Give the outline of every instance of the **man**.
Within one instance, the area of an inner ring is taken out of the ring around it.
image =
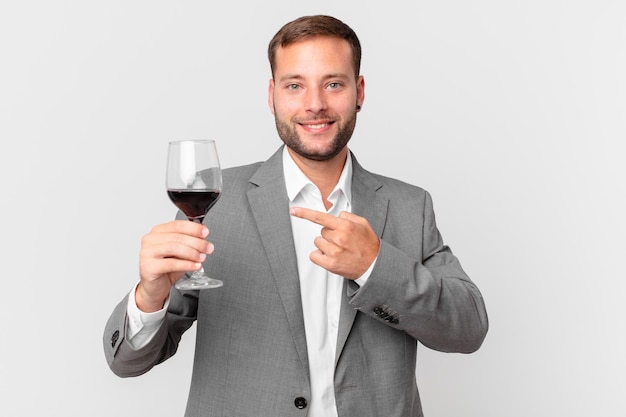
[[[207,226],[180,220],[156,226],[142,241],[139,284],[114,310],[104,333],[105,354],[111,368],[119,376],[138,376],[174,354],[183,332],[196,322],[197,335],[195,359],[186,416],[370,416],[383,417],[423,415],[415,379],[417,342],[445,352],[471,352],[479,348],[488,330],[487,316],[481,295],[437,231],[430,196],[423,189],[364,171],[347,147],[364,99],[364,79],[359,74],[361,49],[355,33],[342,22],[327,16],[303,17],[285,25],[270,42],[269,55],[273,76],[269,86],[269,102],[283,146],[266,162],[224,170],[223,196],[208,214]],[[223,288],[182,293],[171,286],[187,271],[199,269],[203,262],[208,275],[224,280]]]

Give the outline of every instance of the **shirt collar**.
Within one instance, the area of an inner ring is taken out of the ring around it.
[[[286,146],[283,149],[283,167],[284,175],[288,197],[292,202],[304,188],[310,185],[316,187],[300,169],[290,155]],[[329,196],[329,200],[335,200],[337,192],[341,191],[345,196],[349,205],[351,205],[352,162],[351,154],[349,150],[348,151],[346,162],[343,169],[337,184]]]

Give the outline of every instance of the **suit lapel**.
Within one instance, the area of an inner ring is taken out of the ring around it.
[[[367,219],[373,229],[379,237],[382,236],[383,231],[387,214],[388,199],[377,196],[376,191],[382,187],[382,183],[359,165],[355,157],[353,155],[352,202],[352,212]],[[349,304],[349,299],[347,295],[348,289],[348,280],[345,280],[340,315],[335,363],[337,363],[341,354],[357,313],[357,310]]]
[[[293,337],[296,348],[303,368],[308,375],[309,369],[300,289],[295,249],[293,242],[290,217],[288,213],[288,202],[282,164],[282,146],[274,155],[263,164],[250,180],[255,186],[246,194],[260,234],[262,243],[266,252],[276,285]],[[353,155],[352,203],[353,213],[366,218],[378,236],[382,235],[387,213],[388,201],[384,198],[378,197],[376,191],[383,185],[380,181],[361,167]],[[340,356],[353,324],[357,312],[349,303],[348,296],[343,296],[342,301],[338,333],[336,363]],[[347,279],[344,285],[344,294],[347,293]]]
[[[250,180],[256,186],[246,193],[272,271],[275,282],[293,337],[296,348],[303,368],[308,375],[309,369],[300,290],[295,249],[293,242],[290,217],[288,211],[288,200],[282,166],[282,147],[269,159],[264,163]]]

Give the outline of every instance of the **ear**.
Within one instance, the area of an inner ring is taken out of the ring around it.
[[[357,104],[358,106],[362,106],[365,98],[365,92],[364,94],[365,85],[364,78],[362,75],[358,77],[357,82]]]
[[[274,114],[274,90],[275,84],[273,79],[269,79],[268,96],[268,103],[271,113]]]

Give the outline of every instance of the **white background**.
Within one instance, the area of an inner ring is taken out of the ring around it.
[[[425,187],[433,195],[440,231],[486,298],[491,327],[482,349],[473,355],[445,354],[421,348],[417,373],[426,417],[625,416],[623,400],[626,390],[625,224],[626,54],[626,7],[623,0],[448,0],[411,2],[317,1],[313,7],[287,1],[26,1],[2,2],[0,9],[0,139],[2,298],[0,304],[0,394],[2,406],[12,416],[177,416],[183,414],[190,376],[195,331],[185,334],[178,355],[140,378],[118,379],[107,368],[101,346],[102,329],[111,310],[137,280],[139,240],[154,225],[171,219],[175,212],[164,191],[166,142],[186,138],[216,138],[224,167],[266,159],[280,144],[265,100],[270,71],[265,57],[267,43],[281,25],[303,14],[335,14],[355,29],[364,47],[362,72],[366,81],[366,99],[351,146],[365,168]]]

